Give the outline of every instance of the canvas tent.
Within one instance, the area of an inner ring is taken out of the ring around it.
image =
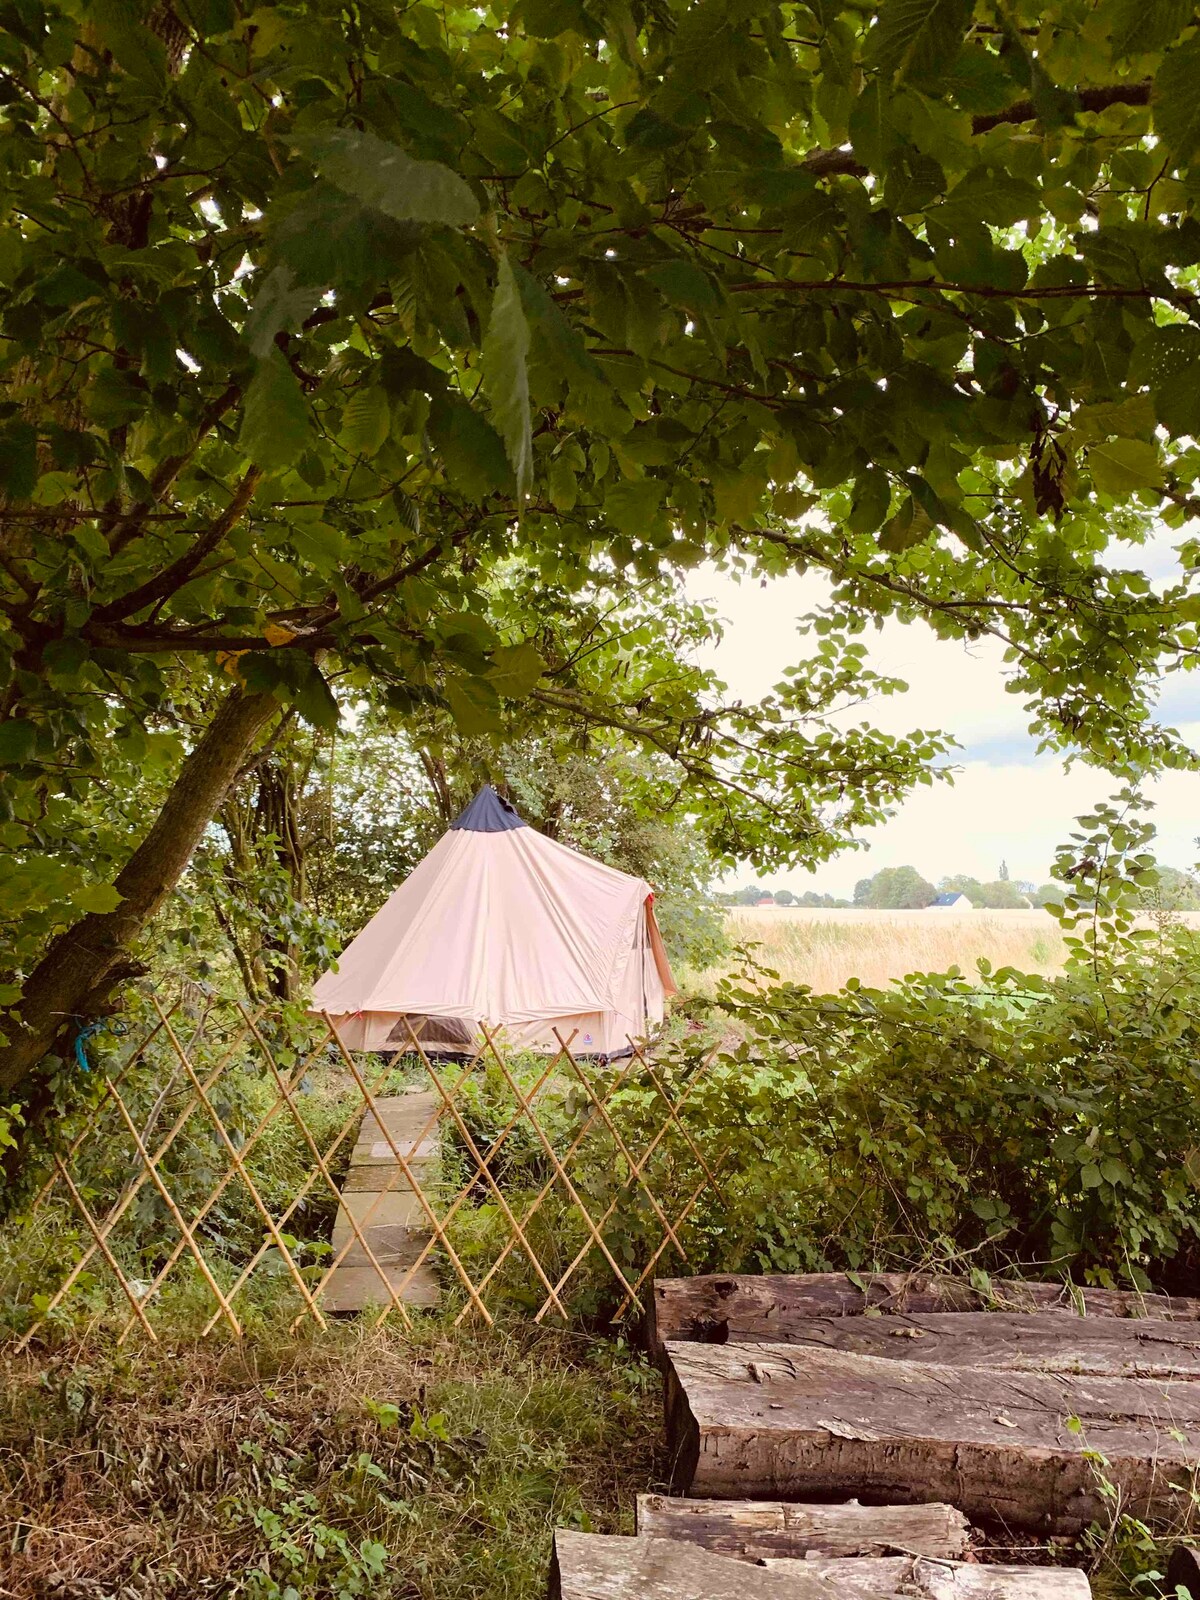
[[[495,790],[486,786],[344,952],[337,971],[325,973],[314,988],[313,1009],[330,1015],[348,1049],[394,1050],[410,1043],[410,1024],[427,1050],[467,1052],[477,1043],[480,1022],[500,1027],[510,1048],[557,1049],[556,1030],[581,1054],[616,1056],[663,1019],[665,997],[676,990],[653,912],[653,893],[646,882],[589,858],[531,829]]]

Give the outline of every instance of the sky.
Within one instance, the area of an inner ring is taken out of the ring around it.
[[[882,868],[910,864],[935,883],[943,875],[962,873],[987,881],[996,877],[1003,860],[1012,878],[1047,882],[1057,845],[1070,834],[1076,817],[1115,792],[1120,784],[1104,772],[1078,764],[1069,771],[1059,758],[1038,753],[1022,700],[1006,691],[1001,645],[991,640],[968,644],[938,640],[924,625],[890,622],[863,637],[873,668],[906,681],[909,691],[869,703],[854,717],[896,734],[918,728],[943,730],[962,746],[951,755],[955,781],[918,789],[887,823],[861,833],[868,850],[848,850],[810,874],[802,870],[759,875],[748,866],[727,876],[725,887],[758,881],[769,889],[813,890],[849,898],[856,881]],[[725,625],[724,638],[700,655],[739,698],[758,698],[778,681],[785,667],[803,658],[809,647],[796,633],[796,620],[824,602],[828,584],[817,574],[741,583],[710,566],[695,571],[688,586],[691,598],[713,600]],[[1158,836],[1154,850],[1163,863],[1190,868],[1200,857],[1200,774],[1168,773],[1146,787]],[[1163,719],[1200,744],[1200,683],[1177,677],[1162,702]],[[1174,567],[1169,537],[1125,559],[1162,580]]]

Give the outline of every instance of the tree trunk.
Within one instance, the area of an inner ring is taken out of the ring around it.
[[[111,913],[89,914],[59,935],[26,981],[11,1042],[0,1048],[0,1094],[17,1092],[39,1062],[51,1050],[63,1030],[100,1011],[126,966],[128,951],[177,882],[258,733],[278,706],[273,696],[232,691],[185,762],[173,787],[150,831],[114,881],[122,903]]]

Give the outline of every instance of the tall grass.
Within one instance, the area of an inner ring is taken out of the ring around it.
[[[982,957],[995,967],[1010,966],[1049,977],[1061,969],[1066,954],[1060,927],[1048,913],[1037,911],[952,913],[934,910],[891,912],[766,908],[741,909],[728,915],[725,932],[734,946],[752,946],[757,960],[787,981],[805,985],[817,992],[837,992],[851,977],[875,988],[918,971],[945,971],[954,965],[969,974]],[[720,967],[685,975],[685,988],[711,993],[720,977],[738,965],[736,956]]]

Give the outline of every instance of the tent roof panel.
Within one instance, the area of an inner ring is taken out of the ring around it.
[[[484,785],[451,825],[451,831],[467,831],[489,833],[505,832],[528,826],[509,802],[501,797],[491,785]]]

